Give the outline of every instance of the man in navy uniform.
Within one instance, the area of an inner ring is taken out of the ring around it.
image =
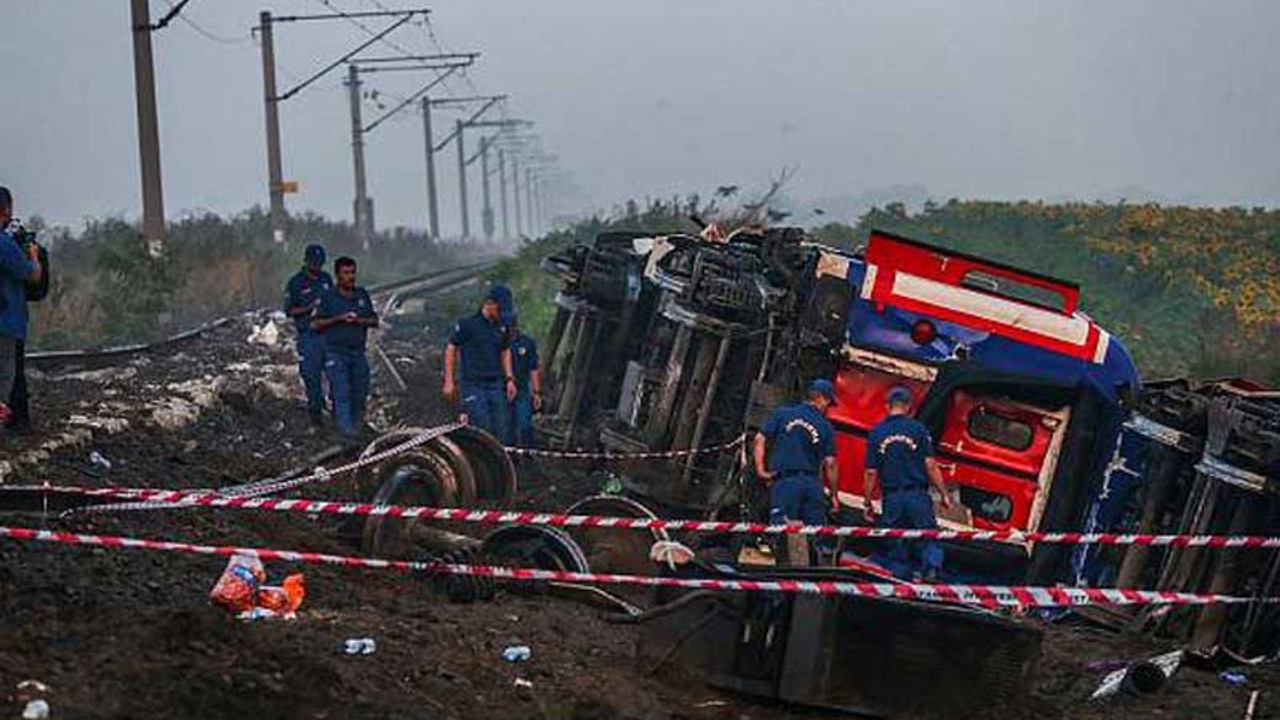
[[[508,327],[501,321],[503,295],[496,288],[489,291],[478,312],[459,321],[446,347],[443,392],[446,399],[452,400],[458,397],[459,388],[455,381],[456,366],[461,365],[461,397],[466,422],[489,432],[502,441],[507,440],[507,428],[510,405],[517,395]]]
[[[365,289],[356,285],[357,264],[351,257],[340,257],[335,263],[336,287],[323,296],[311,322],[312,329],[321,334],[325,342],[325,370],[329,380],[334,402],[334,414],[339,433],[346,442],[354,441],[358,429],[362,427],[369,386],[369,367],[366,356],[367,331],[380,323],[370,296]]]
[[[875,512],[870,500],[878,482],[881,488],[883,513],[878,524],[884,527],[904,529],[937,529],[937,521],[929,490],[930,484],[939,492],[943,509],[950,509],[950,500],[934,454],[932,438],[927,428],[909,415],[912,399],[910,391],[903,386],[896,386],[887,393],[888,416],[871,430],[868,437],[864,480],[865,518],[870,524],[876,524]],[[894,541],[890,555],[890,568],[900,577],[936,582],[943,563],[943,551],[938,541],[911,541],[922,544],[919,564],[909,562],[903,541]]]
[[[754,443],[754,458],[757,475],[769,484],[771,505],[770,522],[774,524],[792,524],[823,525],[826,520],[828,506],[834,512],[839,510],[838,487],[838,470],[835,457],[834,429],[825,414],[835,403],[835,389],[830,381],[818,378],[808,386],[805,402],[779,408],[771,414]],[[804,536],[788,535],[788,553],[791,565],[808,564],[807,540]],[[773,445],[766,470],[766,440]],[[831,497],[824,498],[822,481],[824,476]]]
[[[318,427],[323,424],[323,411],[325,407],[323,380],[325,357],[325,338],[311,328],[311,317],[324,295],[333,289],[333,280],[323,269],[326,257],[324,248],[317,244],[310,244],[305,251],[303,268],[288,281],[285,294],[284,311],[294,321],[297,332],[297,347],[299,359],[299,371],[306,392],[308,412],[313,426]]]
[[[541,379],[537,343],[533,338],[521,331],[517,318],[513,317],[511,323],[511,343],[510,348],[516,385],[516,394],[511,406],[508,435],[510,444],[520,447],[534,447],[534,442],[532,421],[534,411],[541,408]]]

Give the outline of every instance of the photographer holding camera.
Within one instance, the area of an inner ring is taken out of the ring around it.
[[[40,249],[33,235],[12,217],[13,202],[12,195],[7,188],[0,186],[0,423],[8,427],[15,420],[10,406],[25,344],[28,321],[27,301],[32,288],[43,289],[44,269],[40,257]],[[18,400],[22,406],[26,403],[24,386]],[[25,424],[25,417],[15,418]]]

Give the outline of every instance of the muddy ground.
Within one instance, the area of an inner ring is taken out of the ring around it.
[[[0,718],[20,716],[22,705],[12,689],[28,678],[46,684],[54,718],[533,718],[596,720],[611,718],[831,718],[835,713],[757,701],[712,690],[672,669],[651,676],[634,655],[637,628],[606,623],[603,612],[563,601],[502,593],[493,603],[450,604],[423,578],[387,572],[273,564],[267,570],[275,580],[298,569],[306,574],[307,597],[297,621],[242,624],[207,603],[207,593],[225,564],[221,559],[187,555],[47,546],[0,540]],[[110,365],[48,365],[31,378],[41,430],[35,437],[5,440],[0,459],[10,461],[3,482],[213,488],[283,473],[332,443],[329,436],[308,434],[287,340],[276,348],[246,343],[252,320],[246,318],[188,345]],[[1001,715],[1032,718],[1243,718],[1250,690],[1263,689],[1256,718],[1280,718],[1280,674],[1273,668],[1250,668],[1247,687],[1228,686],[1211,671],[1185,669],[1158,695],[1096,704],[1087,699],[1104,672],[1088,667],[1092,661],[1145,656],[1166,649],[1166,644],[1079,624],[1046,625],[1044,656],[1024,702]],[[202,542],[353,553],[336,520],[265,512],[181,510],[72,517],[2,517],[3,523]],[[384,344],[411,388],[398,394],[384,369],[375,364],[375,422],[432,424],[451,414],[436,398],[442,317],[403,316]],[[521,506],[560,509],[592,488],[575,467],[522,464]],[[366,498],[374,489],[347,479],[300,493],[312,497]],[[370,656],[350,656],[341,651],[346,638],[374,637],[378,649]],[[503,647],[529,644],[533,659],[513,665],[500,659]],[[95,450],[112,464],[110,470],[88,458]]]

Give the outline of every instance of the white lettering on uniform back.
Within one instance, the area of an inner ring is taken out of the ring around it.
[[[809,436],[810,444],[817,445],[821,442],[818,430],[811,424],[804,420],[796,418],[788,422],[784,428],[784,432],[789,433],[795,429],[799,429],[805,432]]]
[[[888,449],[894,444],[904,444],[913,452],[917,450],[918,446],[915,440],[909,436],[898,434],[886,436],[877,447],[877,451],[882,455],[887,454]]]

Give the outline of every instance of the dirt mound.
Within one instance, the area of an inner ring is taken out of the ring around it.
[[[0,542],[0,717],[17,717],[22,707],[4,696],[20,681],[33,678],[50,685],[54,718],[318,718],[385,717],[611,719],[832,717],[823,711],[766,704],[709,690],[670,668],[654,677],[634,659],[635,627],[606,624],[601,612],[550,598],[503,594],[493,603],[449,605],[425,578],[390,572],[305,566],[308,594],[298,621],[244,624],[207,604],[206,595],[225,564],[224,558]],[[283,473],[330,444],[330,437],[310,434],[299,399],[263,388],[297,381],[278,368],[290,368],[287,347],[271,350],[246,345],[247,327],[234,325],[171,355],[134,359],[125,368],[48,369],[32,380],[45,430],[63,432],[71,414],[111,415],[128,421],[127,428],[94,431],[80,442],[49,449],[43,459],[14,467],[8,482],[187,487],[218,487]],[[1040,675],[1024,709],[1025,716],[1041,718],[1240,718],[1247,701],[1247,689],[1227,686],[1210,673],[1184,669],[1161,695],[1096,705],[1085,700],[1103,674],[1085,665],[1091,660],[1140,657],[1162,649],[1158,643],[1079,627],[1049,626]],[[111,534],[347,553],[355,552],[336,519],[262,512],[181,510],[56,518],[26,517],[4,522]],[[452,413],[438,398],[439,337],[420,332],[426,320],[410,318],[386,334],[383,345],[410,387],[397,393],[375,360],[375,412],[382,423],[435,424]],[[541,461],[522,463],[521,507],[559,509],[598,487],[580,467]],[[170,429],[150,418],[157,400],[176,395],[198,404],[192,383],[207,376],[223,379],[212,401],[187,423]],[[353,479],[306,488],[306,497],[365,498],[374,490]],[[374,638],[377,652],[363,657],[343,653],[346,638]],[[500,658],[503,648],[520,643],[534,649],[529,662],[509,663]],[[1249,669],[1252,687],[1278,687],[1274,669]],[[267,570],[276,581],[298,568],[275,562]],[[30,452],[49,437],[24,438],[15,452]],[[1258,718],[1276,717],[1268,691]],[[90,450],[110,460],[110,471],[88,460]]]

